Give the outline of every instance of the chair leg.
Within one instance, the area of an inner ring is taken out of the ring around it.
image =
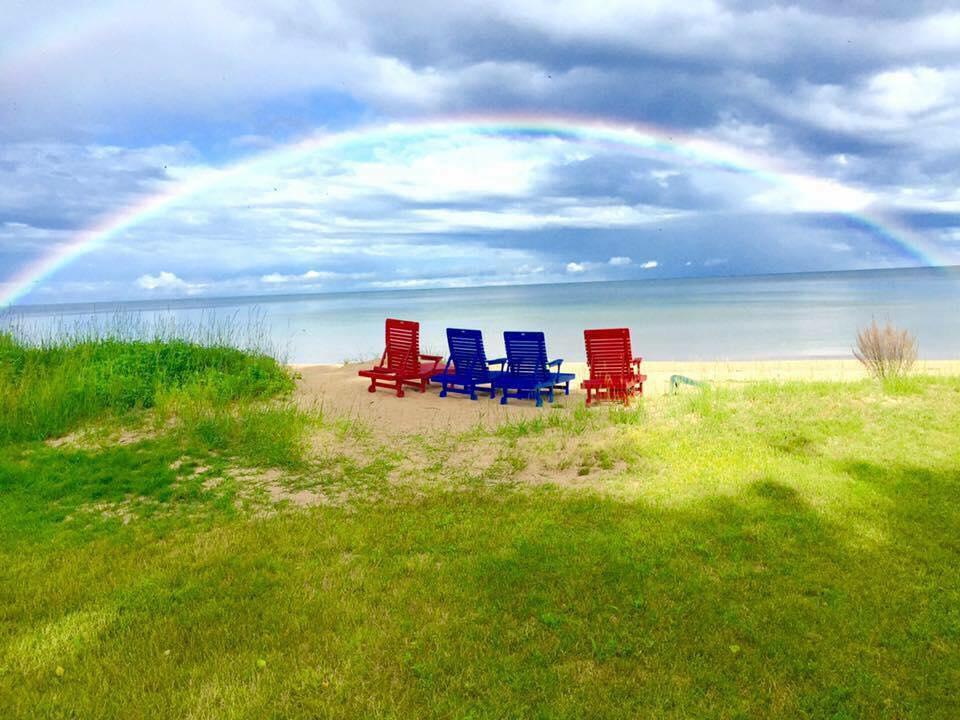
[[[443,381],[441,391],[438,396],[442,398],[447,397],[447,383]]]
[[[568,396],[570,391],[569,388],[569,382],[567,382],[566,384],[565,382],[564,393],[567,397]]]

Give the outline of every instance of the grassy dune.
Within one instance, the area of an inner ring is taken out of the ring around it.
[[[918,378],[895,383],[765,383],[650,399],[635,409],[563,407],[497,429],[394,438],[345,420],[299,409],[288,400],[293,380],[270,357],[167,340],[148,343],[99,342],[35,350],[6,337],[0,348],[0,717],[250,718],[257,717],[958,717],[960,711],[960,378]]]

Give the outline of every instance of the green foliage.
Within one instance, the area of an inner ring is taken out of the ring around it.
[[[647,419],[646,407],[643,401],[635,402],[628,407],[621,405],[611,405],[608,411],[608,418],[609,422],[615,425],[642,425]]]
[[[305,430],[317,421],[289,404],[260,405],[240,402],[232,406],[220,407],[205,407],[195,404],[182,406],[176,433],[186,451],[195,453],[210,449],[223,452],[243,464],[261,467],[299,468],[303,465],[306,448]]]
[[[725,395],[722,389],[704,385],[696,393],[684,395],[690,412],[698,415],[705,420],[722,420],[725,416]]]
[[[586,431],[592,421],[592,416],[588,408],[578,402],[569,413],[564,407],[557,405],[544,407],[544,413],[533,418],[523,418],[513,421],[507,421],[498,426],[495,432],[500,437],[513,440],[528,436],[542,434],[550,430],[557,430],[567,435],[579,435]]]
[[[224,404],[234,400],[267,398],[291,390],[292,380],[288,372],[273,358],[222,346],[206,346],[182,340],[124,341],[113,339],[93,339],[35,347],[19,341],[9,334],[0,334],[0,442],[36,440],[59,436],[104,413],[122,414],[132,410],[152,408],[163,394],[178,391],[201,397],[214,404]]]

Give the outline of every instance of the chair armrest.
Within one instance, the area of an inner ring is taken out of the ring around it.
[[[434,365],[434,369],[437,369],[443,360],[443,356],[434,355],[430,355],[420,354],[419,359],[424,360],[432,361]]]
[[[500,365],[502,370],[508,359],[504,357],[504,358],[487,359],[487,365],[491,365],[498,364]]]
[[[642,362],[643,358],[641,357],[637,357],[632,359],[631,364],[639,366]]]
[[[555,359],[547,362],[547,367],[555,367],[554,374],[554,383],[559,382],[560,370],[563,360],[561,359]]]

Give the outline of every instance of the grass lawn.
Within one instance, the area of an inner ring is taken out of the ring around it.
[[[391,438],[352,422],[300,410],[285,400],[293,381],[268,357],[174,342],[81,344],[32,350],[0,335],[0,718],[668,717],[957,718],[960,708],[960,378],[915,378],[895,383],[764,383],[649,399],[636,409],[582,408],[582,399],[496,430]]]

